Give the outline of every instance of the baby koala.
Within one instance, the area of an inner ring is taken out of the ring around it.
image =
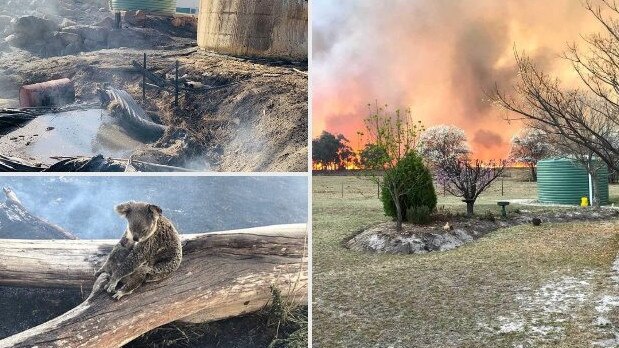
[[[105,282],[109,280],[115,272],[119,269],[121,265],[130,253],[135,243],[132,239],[127,238],[127,234],[126,231],[121,239],[114,247],[108,256],[104,264],[95,274],[97,278],[104,273],[107,275],[100,281],[98,280],[93,288],[93,294],[103,286]],[[130,275],[126,276],[122,279],[123,286],[121,288],[123,291],[118,292],[113,295],[114,298],[119,299],[124,295],[129,294],[140,286],[145,280],[147,276],[146,269],[144,268],[140,268]]]
[[[128,255],[132,249],[135,242],[127,237],[126,231],[123,236],[119,242],[115,245],[111,252],[108,256],[104,264],[95,274],[96,277],[103,273],[110,275],[116,270]]]
[[[97,271],[96,276],[105,273],[109,275],[109,281],[103,286],[108,292],[113,293],[113,298],[118,299],[131,293],[145,282],[152,282],[161,280],[167,277],[179,267],[182,257],[182,248],[179,235],[172,223],[162,215],[162,210],[158,206],[147,203],[130,201],[119,205],[115,208],[118,213],[126,218],[128,222],[127,228],[120,242],[115,246],[102,267]],[[118,289],[116,289],[120,281],[123,285]]]

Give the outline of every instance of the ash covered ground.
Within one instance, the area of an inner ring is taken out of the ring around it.
[[[142,106],[170,128],[158,141],[138,147],[131,158],[149,162],[204,170],[229,171],[305,171],[307,167],[307,125],[308,99],[307,62],[289,62],[226,56],[198,50],[196,46],[196,23],[193,19],[134,15],[125,15],[122,30],[114,29],[113,14],[107,10],[107,1],[51,0],[29,2],[7,1],[0,3],[0,108],[17,107],[19,86],[65,77],[70,78],[76,85],[76,96],[79,101],[95,101],[97,87],[107,85],[127,90],[137,101],[142,102],[142,73],[132,65],[132,61],[141,62],[146,52],[149,72],[168,80],[174,79],[175,60],[180,64],[179,74],[185,90],[181,91],[178,109],[174,105],[173,90],[147,87],[146,99]],[[213,89],[197,92],[190,89],[196,87]],[[11,155],[24,155],[22,151]]]

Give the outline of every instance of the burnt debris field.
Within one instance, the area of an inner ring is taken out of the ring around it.
[[[124,12],[119,23],[105,1],[54,0],[22,2],[6,1],[0,4],[0,171],[305,171],[307,166],[307,60],[234,56],[197,47],[197,18],[189,16],[165,16],[139,12]]]

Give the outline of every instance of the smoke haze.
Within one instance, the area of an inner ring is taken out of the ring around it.
[[[307,179],[303,177],[103,177],[35,177],[3,177],[0,186],[11,187],[24,206],[33,214],[68,230],[82,239],[115,239],[121,237],[127,221],[115,213],[114,205],[130,200],[145,201],[159,205],[166,216],[172,220],[181,233],[195,233],[270,225],[307,222]]]
[[[521,125],[504,121],[504,113],[490,105],[484,92],[492,89],[495,83],[508,89],[516,77],[513,54],[514,47],[529,54],[535,63],[568,83],[575,80],[575,75],[566,62],[559,58],[568,42],[579,42],[579,35],[600,31],[597,23],[577,0],[563,0],[544,2],[532,0],[514,1],[474,0],[457,1],[453,0],[423,1],[400,0],[382,1],[366,0],[339,2],[316,0],[313,4],[313,135],[318,136],[322,130],[344,134],[354,147],[358,147],[355,134],[357,130],[363,130],[363,119],[368,115],[367,104],[376,101],[388,104],[394,108],[412,107],[414,118],[422,120],[426,127],[438,124],[453,124],[465,130],[475,156],[484,159],[507,157],[511,137]]]

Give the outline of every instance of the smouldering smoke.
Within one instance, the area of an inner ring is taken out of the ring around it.
[[[115,205],[130,200],[146,201],[157,204],[163,209],[165,215],[173,221],[181,233],[193,233],[291,223],[302,223],[307,221],[307,179],[302,177],[148,177],[5,177],[0,187],[10,187],[30,212],[70,231],[82,239],[120,238],[127,222],[113,210]]]
[[[577,0],[538,1],[452,0],[425,1],[417,0],[398,0],[384,1],[364,0],[341,2],[317,0],[313,2],[313,133],[315,137],[323,130],[344,134],[348,139],[355,139],[356,131],[363,128],[363,118],[367,116],[367,104],[376,101],[398,107],[411,107],[414,116],[428,126],[439,124],[453,124],[465,130],[476,157],[484,159],[505,158],[508,154],[509,140],[521,125],[506,122],[502,111],[490,105],[484,92],[492,89],[495,84],[508,89],[516,78],[513,50],[526,51],[539,66],[565,80],[575,79],[568,64],[559,57],[566,47],[566,43],[580,40],[579,35],[600,31],[598,25]]]

